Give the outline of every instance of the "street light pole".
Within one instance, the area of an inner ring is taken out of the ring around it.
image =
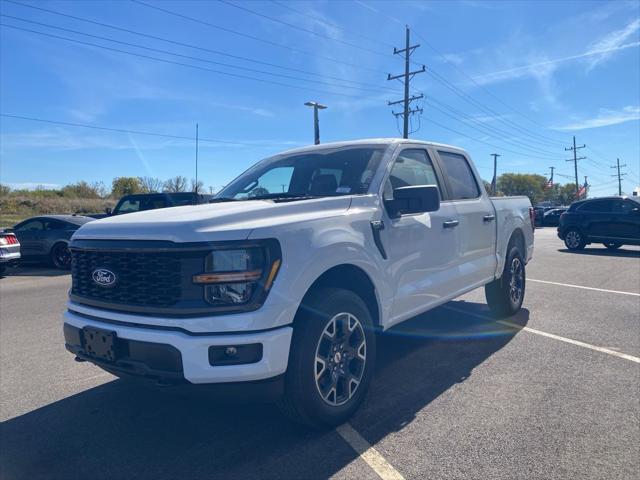
[[[327,108],[326,106],[314,101],[310,101],[303,104],[306,106],[313,107],[314,111],[314,145],[318,145],[320,142],[319,121],[318,110]]]

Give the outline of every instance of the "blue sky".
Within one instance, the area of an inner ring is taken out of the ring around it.
[[[401,98],[402,84],[386,81],[386,73],[401,73],[402,59],[392,54],[393,45],[403,47],[405,22],[412,26],[412,41],[423,44],[412,56],[414,70],[425,63],[428,73],[415,76],[411,89],[425,94],[423,116],[413,118],[413,137],[462,146],[470,152],[485,179],[491,180],[491,152],[501,153],[498,172],[549,173],[549,166],[556,166],[556,181],[569,182],[574,169],[564,148],[575,134],[586,158],[579,163],[580,181],[588,174],[592,195],[612,194],[618,189],[610,167],[618,156],[627,166],[623,189],[629,193],[640,181],[640,1],[595,2],[373,1],[141,1],[183,16],[174,15],[133,1],[1,1],[0,60],[0,113],[78,124],[171,135],[186,139],[123,133],[0,117],[0,181],[13,186],[60,185],[80,180],[110,182],[114,176],[194,177],[194,133],[198,122],[200,138],[238,143],[199,142],[200,178],[216,190],[260,158],[313,141],[312,112],[303,102],[314,99],[330,107],[321,112],[321,141],[400,135],[387,101]],[[30,8],[24,4],[67,15]],[[114,29],[82,19],[118,27]],[[105,45],[109,50],[85,44]]]

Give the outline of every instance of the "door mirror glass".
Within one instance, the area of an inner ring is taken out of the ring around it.
[[[434,185],[420,185],[416,186],[410,186],[395,188],[393,191],[393,199],[385,201],[385,203],[391,217],[393,217],[405,214],[416,214],[437,211],[440,206],[440,193],[438,187]]]

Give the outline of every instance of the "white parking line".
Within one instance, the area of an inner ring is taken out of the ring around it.
[[[337,433],[358,453],[360,458],[368,464],[381,479],[386,480],[404,480],[404,478],[392,465],[388,463],[382,455],[373,447],[349,424],[346,423],[336,428]]]
[[[621,291],[604,289],[577,285],[542,280],[527,278],[527,281],[535,282],[539,283],[555,285],[567,287],[574,288],[597,291],[608,293],[612,293],[625,295],[636,296],[640,297],[640,293],[637,293]]]
[[[444,306],[443,308],[463,314],[477,317],[486,320],[492,320],[496,322],[513,328],[567,343],[600,352],[620,358],[636,363],[640,363],[640,357],[638,357],[601,347],[553,334],[528,327],[524,327],[515,323],[503,320],[495,320],[487,316],[474,313],[448,306]]]

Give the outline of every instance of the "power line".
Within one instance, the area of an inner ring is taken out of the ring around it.
[[[65,126],[78,127],[98,130],[139,135],[167,138],[193,141],[195,137],[189,136],[183,136],[153,132],[101,126],[79,123],[60,121],[28,116],[12,114],[0,113],[0,116],[10,118],[36,122],[60,125]],[[247,146],[256,147],[272,147],[280,145],[291,145],[287,143],[276,143],[270,144],[228,141],[224,140],[198,137],[200,142]]]
[[[383,46],[393,48],[393,46],[389,43],[383,42],[376,38],[367,36],[357,32],[348,29],[335,23],[312,15],[292,7],[288,4],[275,0],[270,0],[272,3],[297,14],[313,20],[314,21],[346,32],[353,36],[356,36],[371,42],[379,44]]]
[[[515,153],[532,158],[543,160],[557,160],[557,157],[549,156],[548,155],[542,156],[538,154],[534,151],[535,155],[528,153],[524,153],[518,152],[511,150],[512,153]],[[430,104],[430,107],[451,118],[454,120],[459,121],[457,117],[433,104]],[[521,145],[506,139],[497,139],[498,141],[521,148],[531,150],[531,149],[523,145]],[[479,133],[488,134],[480,130],[476,129]],[[502,147],[494,147],[496,148],[503,149]],[[429,99],[426,101],[429,102]]]
[[[237,9],[288,27],[303,32],[333,41],[376,55],[385,55],[377,51],[349,42],[324,34],[307,29],[298,25],[292,24],[277,18],[264,14],[243,6],[234,3],[227,0],[217,0],[218,2],[223,3]]]
[[[334,86],[362,91],[367,90],[382,93],[393,90],[387,88],[374,86],[366,89],[359,87],[328,82],[312,79],[308,79],[291,75],[277,73],[215,61],[208,59],[182,54],[160,49],[145,46],[138,44],[117,40],[112,38],[95,35],[71,29],[60,27],[53,25],[4,14],[0,14],[0,17],[5,17],[54,29],[72,33],[110,42],[165,54],[231,68],[283,78],[291,79],[330,86]]]
[[[554,152],[542,149],[520,139],[514,140],[502,138],[505,136],[510,136],[510,133],[496,127],[491,126],[486,123],[474,118],[473,117],[442,102],[430,97],[426,98],[426,102],[436,109],[455,120],[462,122],[459,117],[467,118],[471,122],[476,123],[479,127],[472,127],[494,138],[539,154],[550,155],[554,158],[558,157]],[[452,113],[447,113],[440,109],[437,105],[441,106]],[[499,135],[497,137],[495,132]],[[464,123],[468,125],[465,121]]]
[[[545,127],[517,109],[508,104],[494,94],[483,85],[477,82],[473,77],[469,75],[457,65],[449,60],[446,56],[437,49],[427,40],[416,31],[416,34],[427,46],[441,57],[446,63],[450,65],[467,78],[475,85],[501,104],[508,108],[510,110],[531,122],[531,123],[543,128]],[[561,141],[542,135],[537,135],[557,144],[561,146]]]
[[[297,68],[285,66],[253,58],[195,45],[129,29],[115,25],[76,16],[53,10],[26,4],[12,0],[4,0],[4,1],[64,17],[83,22],[103,27],[108,28],[143,37],[161,41],[179,46],[190,48],[226,57],[272,67],[315,76],[319,78],[327,78],[333,80],[365,86],[370,86],[376,88],[383,88],[378,85],[370,84],[328,75]],[[18,17],[12,17],[9,15],[4,15],[8,17],[39,24],[40,22],[22,19]]]
[[[234,73],[222,71],[196,65],[188,64],[128,51],[93,43],[33,30],[2,23],[0,25],[3,26],[67,41],[80,44],[99,48],[111,51],[171,64],[178,65],[199,70],[211,72],[216,74],[266,83],[281,86],[308,91],[312,91],[345,97],[362,99],[367,97],[335,92],[314,88],[308,88],[303,86],[291,84]]]
[[[350,62],[343,61],[335,58],[308,51],[283,44],[235,30],[200,19],[186,15],[138,0],[130,0],[136,4],[187,20],[191,21],[216,29],[247,38],[273,46],[286,49],[300,54],[311,55],[355,68],[381,73],[379,70],[367,67]],[[15,0],[6,0],[10,2]]]

